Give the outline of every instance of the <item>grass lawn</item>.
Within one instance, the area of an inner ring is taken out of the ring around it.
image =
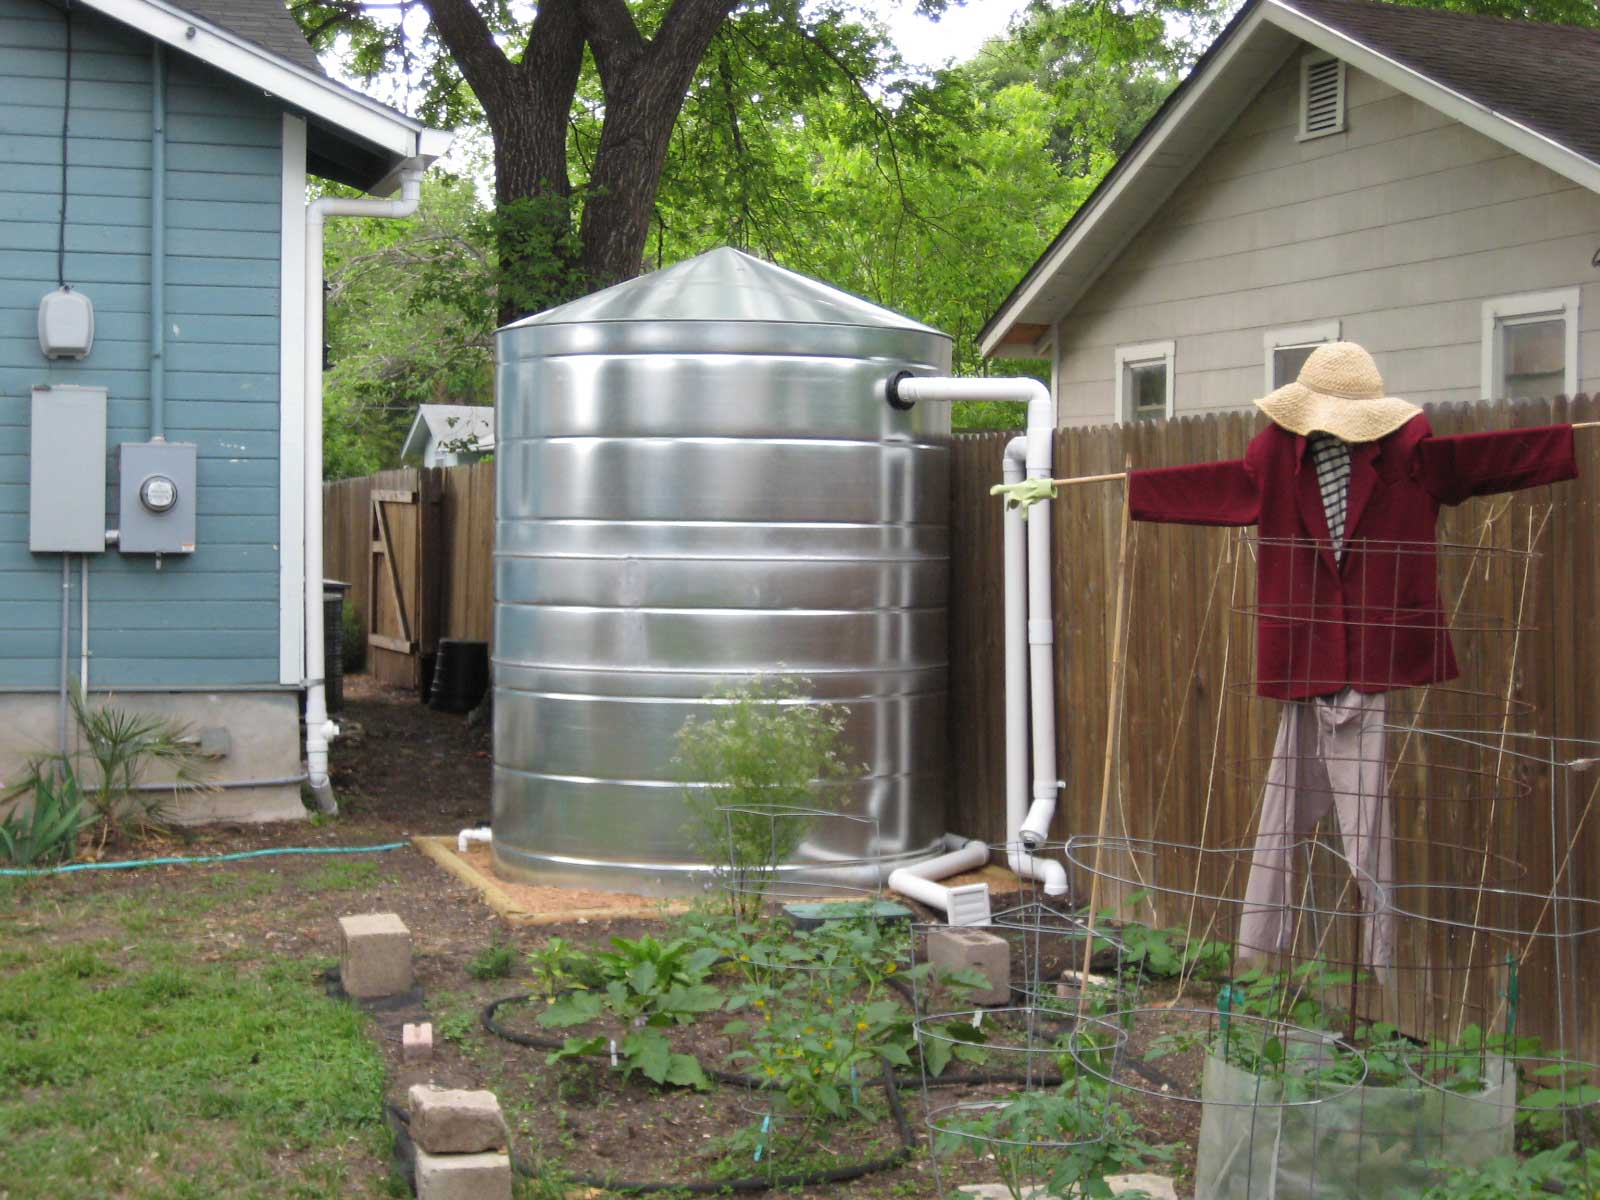
[[[217,936],[217,927],[244,906],[271,906],[284,876],[259,871],[240,876],[214,872],[172,893],[155,880],[0,882],[0,1199],[42,1197],[363,1197],[395,1194],[384,1163],[390,1141],[380,1119],[386,1068],[361,1012],[324,997],[317,975],[326,962]],[[373,865],[343,864],[326,882],[335,889]]]

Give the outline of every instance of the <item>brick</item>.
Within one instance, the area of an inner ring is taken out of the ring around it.
[[[492,1092],[439,1088],[429,1084],[415,1084],[410,1089],[410,1134],[420,1148],[434,1154],[461,1154],[501,1149],[509,1146],[508,1130],[497,1100]]]
[[[416,1155],[416,1200],[512,1200],[512,1170],[508,1154],[501,1152],[488,1152],[461,1154],[433,1154],[419,1148]]]
[[[338,920],[341,964],[341,981],[347,995],[358,998],[376,998],[396,995],[410,990],[413,985],[413,974],[410,933],[397,914],[386,913],[343,917]]]
[[[988,989],[972,994],[973,1002],[980,1005],[1003,1005],[1011,1003],[1010,972],[1010,946],[1004,938],[977,929],[946,927],[933,930],[929,933],[927,947],[929,960],[938,968],[949,971],[969,968],[982,974],[989,983]]]
[[[412,1024],[408,1023],[403,1025],[402,1038],[402,1061],[409,1063],[427,1062],[431,1059],[433,1050],[433,1031],[431,1023]]]

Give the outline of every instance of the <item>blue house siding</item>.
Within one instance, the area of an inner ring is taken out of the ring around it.
[[[279,674],[279,328],[281,115],[271,101],[171,50],[167,55],[165,437],[198,444],[197,550],[161,560],[111,551],[91,557],[91,686],[113,688],[276,687]],[[37,384],[82,384],[109,389],[107,527],[116,525],[116,444],[149,438],[151,46],[141,35],[80,9],[74,12],[65,276],[95,304],[96,340],[84,362],[48,363],[37,350],[37,302],[56,282],[65,34],[61,12],[34,0],[0,0],[0,690],[51,688],[59,682],[60,557],[28,552],[29,397]],[[77,568],[74,563],[71,655],[79,655]]]

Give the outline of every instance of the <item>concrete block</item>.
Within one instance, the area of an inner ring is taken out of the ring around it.
[[[347,994],[357,998],[374,998],[394,995],[408,991],[413,985],[413,974],[410,933],[397,914],[386,913],[343,917],[338,920],[341,964],[341,981]]]
[[[505,1152],[488,1152],[461,1154],[434,1154],[420,1148],[416,1152],[416,1200],[512,1200],[512,1170],[509,1157]]]
[[[415,1084],[410,1089],[410,1134],[420,1148],[434,1154],[462,1154],[501,1149],[509,1145],[508,1129],[497,1100],[492,1092],[439,1088],[429,1084]]]
[[[433,1030],[431,1022],[418,1024],[407,1023],[403,1025],[402,1038],[402,1060],[407,1063],[421,1063],[431,1060],[433,1049]]]
[[[939,969],[948,971],[971,969],[983,975],[989,984],[988,988],[973,995],[973,1002],[980,1005],[1005,1005],[1011,1002],[1009,943],[1002,937],[976,929],[949,927],[932,930],[929,934],[927,946],[929,960]]]

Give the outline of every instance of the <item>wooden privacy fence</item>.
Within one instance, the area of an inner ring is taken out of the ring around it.
[[[440,637],[490,641],[492,628],[492,551],[494,508],[494,465],[488,462],[453,468],[404,468],[324,485],[325,576],[352,584],[346,603],[355,609],[368,642],[368,668],[385,683],[412,688],[420,682],[420,659],[433,653]]]
[[[1519,733],[1600,738],[1600,639],[1596,629],[1600,429],[1577,432],[1578,481],[1474,500],[1440,514],[1441,571],[1445,613],[1458,616],[1459,689],[1490,700],[1482,710],[1458,715],[1477,737],[1477,746],[1438,736],[1389,738],[1398,884],[1490,881],[1539,893],[1564,869],[1567,886],[1578,896],[1600,896],[1600,819],[1587,820],[1600,774],[1557,770],[1500,752],[1539,747],[1518,741]],[[1107,835],[1213,847],[1250,845],[1281,704],[1253,696],[1254,648],[1254,550],[1248,531],[1134,523],[1130,530],[1130,602],[1120,740],[1114,748]],[[1004,781],[1002,508],[988,496],[1009,434],[959,437],[954,449],[951,578],[951,830],[995,841],[1004,839]],[[1058,765],[1064,783],[1054,836],[1096,833],[1106,749],[1122,483],[1067,487],[1053,506]],[[1240,457],[1264,421],[1253,412],[1056,433],[1057,477],[1119,472],[1128,456],[1137,468]],[[1113,905],[1142,883],[1168,888],[1139,917],[1182,925],[1194,910],[1181,891],[1242,896],[1247,855],[1196,867],[1197,857],[1167,851],[1138,860],[1111,854],[1106,865],[1123,880],[1106,897]],[[1453,953],[1444,923],[1505,920],[1509,929],[1553,928],[1540,901],[1506,901],[1490,920],[1466,889],[1434,892],[1412,887],[1397,907],[1425,910],[1432,923],[1410,923],[1424,960],[1439,963]],[[1600,398],[1449,406],[1429,413],[1438,434],[1595,419]],[[1600,948],[1578,945],[1580,986],[1568,1001],[1567,1030],[1584,1029],[1587,1050],[1600,1049]],[[1527,1029],[1553,1038],[1553,948],[1543,941],[1524,966]],[[1406,724],[1405,706],[1424,705],[1423,729],[1439,728],[1454,701],[1412,691],[1391,694],[1391,724]],[[1566,926],[1593,927],[1596,906],[1584,906]],[[1502,857],[1480,869],[1484,849]]]

